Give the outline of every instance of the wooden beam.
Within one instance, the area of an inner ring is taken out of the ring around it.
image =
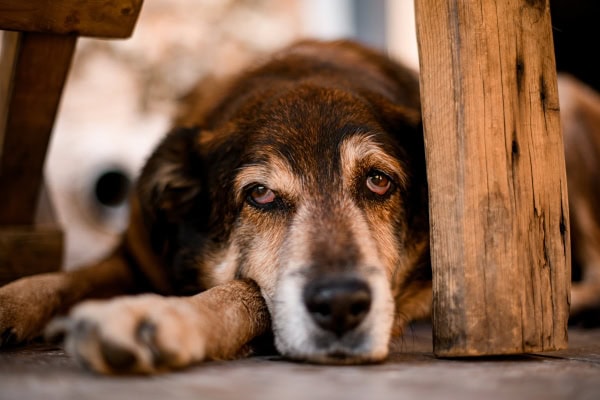
[[[59,226],[51,199],[45,185],[41,189],[40,199],[36,213],[35,226],[0,226],[0,286],[22,277],[40,273],[53,272],[59,271],[62,267],[64,242],[64,235]]]
[[[43,168],[48,144],[62,91],[71,61],[77,38],[73,35],[54,35],[34,33],[11,34],[9,40],[14,47],[9,53],[14,57],[3,65],[9,69],[0,71],[0,76],[13,76],[12,83],[1,88],[5,90],[0,95],[8,104],[0,110],[0,121],[5,121],[5,125],[0,125],[0,136],[2,140],[2,150],[0,154],[0,192],[2,196],[2,207],[0,207],[0,225],[32,225],[43,176]]]
[[[0,0],[0,29],[28,32],[63,34],[74,34],[85,36],[112,38],[125,38],[131,36],[140,11],[143,0],[38,0]]]
[[[55,227],[12,227],[0,226],[0,286],[22,277],[40,273],[59,271],[62,265],[63,243],[63,234],[61,230]]]
[[[6,125],[8,114],[8,110],[10,103],[14,74],[14,63],[17,57],[17,53],[19,49],[20,37],[19,33],[9,32],[5,32],[0,35],[2,42],[0,56],[0,160],[2,156],[2,153],[5,129],[3,129]]]
[[[421,86],[430,200],[433,291],[434,352],[440,356],[463,356],[505,354],[562,349],[567,346],[567,323],[569,307],[570,261],[569,225],[565,171],[550,17],[548,0],[416,0],[416,18],[420,57]]]

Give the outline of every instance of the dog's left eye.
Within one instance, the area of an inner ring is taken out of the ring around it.
[[[366,185],[370,191],[378,195],[382,196],[386,194],[390,189],[392,185],[392,181],[391,178],[382,172],[377,170],[372,170],[367,176]]]
[[[264,207],[269,205],[273,203],[277,198],[276,194],[272,190],[265,186],[261,185],[256,185],[249,189],[248,195],[248,199],[251,204],[258,207]]]

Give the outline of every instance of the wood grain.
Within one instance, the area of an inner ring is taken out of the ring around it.
[[[62,265],[63,245],[63,235],[60,229],[51,227],[0,227],[0,286],[14,280],[22,277],[40,273],[59,271]]]
[[[6,123],[10,101],[10,94],[12,91],[12,87],[14,75],[14,70],[13,66],[19,46],[20,35],[15,32],[3,32],[0,38],[2,41],[0,56],[0,127],[4,127]],[[2,153],[4,136],[4,129],[0,129],[0,158],[2,157]]]
[[[420,55],[421,83],[430,201],[432,262],[434,278],[433,286],[434,352],[440,356],[470,356],[556,350],[566,347],[569,304],[570,254],[567,191],[548,0],[416,0],[416,19]]]
[[[52,35],[33,33],[21,33],[18,48],[11,63],[13,79],[6,93],[0,93],[0,97],[10,99],[4,116],[0,115],[0,121],[5,120],[5,125],[0,127],[0,137],[3,137],[3,146],[0,161],[0,193],[2,193],[2,205],[0,209],[0,225],[32,225],[43,176],[43,167],[47,148],[64,84],[70,65],[77,38],[72,35]]]
[[[143,0],[23,0],[0,0],[0,29],[28,32],[63,34],[74,34],[85,36],[112,38],[128,38],[132,33],[142,5]]]
[[[0,286],[20,278],[34,274],[58,271],[62,268],[64,236],[59,226],[51,199],[45,185],[42,185],[39,204],[35,214],[35,225],[30,227],[22,226],[0,226]]]

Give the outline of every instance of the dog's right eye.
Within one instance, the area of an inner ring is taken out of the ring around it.
[[[250,204],[256,207],[260,208],[264,208],[268,207],[274,203],[277,198],[276,194],[269,188],[263,185],[255,185],[249,189],[247,199]]]
[[[382,196],[389,192],[392,186],[392,180],[385,174],[377,170],[374,170],[369,173],[367,177],[366,184],[369,190],[377,195]]]

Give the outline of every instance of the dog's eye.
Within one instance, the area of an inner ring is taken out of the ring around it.
[[[277,197],[273,191],[267,187],[262,185],[256,185],[249,190],[248,199],[253,205],[261,207],[262,206],[266,206],[274,202]]]
[[[390,189],[392,185],[391,179],[387,175],[382,172],[377,170],[374,170],[369,173],[367,177],[366,184],[369,190],[376,194],[381,196],[386,194]]]

